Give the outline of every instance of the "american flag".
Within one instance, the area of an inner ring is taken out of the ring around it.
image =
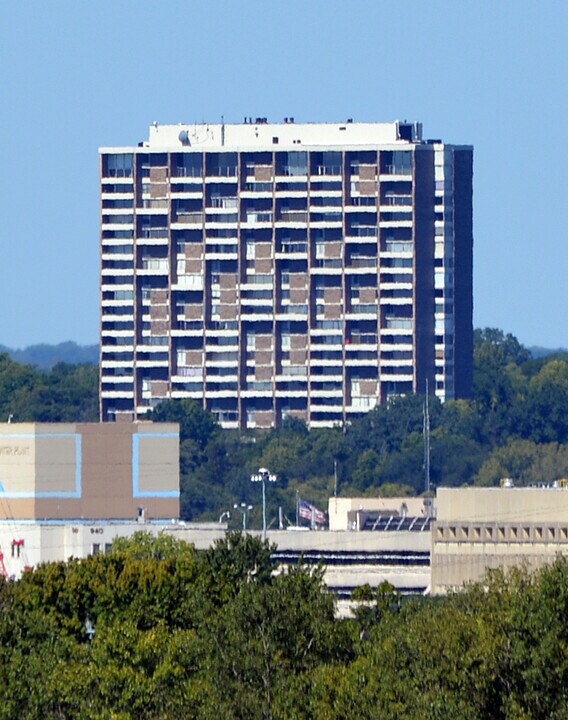
[[[307,500],[299,499],[299,516],[310,521],[313,519],[314,523],[323,525],[327,523],[326,514],[310,503]]]

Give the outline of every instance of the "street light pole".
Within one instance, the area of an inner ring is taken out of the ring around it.
[[[262,493],[263,515],[263,532],[262,536],[264,542],[266,539],[267,524],[266,519],[266,490],[265,488],[266,482],[276,482],[277,479],[275,475],[271,474],[267,468],[260,468],[257,474],[251,475],[251,482],[262,482]]]
[[[242,528],[245,533],[247,526],[247,513],[253,510],[253,505],[248,505],[242,501],[239,506],[236,502],[234,505],[234,509],[238,509],[242,515]]]

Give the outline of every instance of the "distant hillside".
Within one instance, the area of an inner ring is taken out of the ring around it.
[[[558,348],[554,349],[546,348],[538,346],[533,346],[528,348],[530,352],[532,357],[536,359],[539,358],[562,353],[568,353],[568,349],[564,348]]]
[[[98,364],[99,360],[99,345],[80,346],[74,342],[68,341],[56,345],[44,344],[33,345],[23,349],[14,350],[5,346],[0,345],[0,352],[7,352],[13,360],[20,363],[33,365],[43,370],[49,370],[59,362],[74,364],[81,364],[85,363]]]

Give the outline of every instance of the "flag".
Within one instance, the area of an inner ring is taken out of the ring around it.
[[[299,516],[304,519],[308,520],[313,523],[322,525],[327,523],[326,514],[307,501],[299,498]]]

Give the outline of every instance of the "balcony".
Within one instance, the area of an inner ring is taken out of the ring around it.
[[[148,227],[142,227],[139,231],[137,237],[144,239],[159,239],[168,238],[168,229],[165,227],[152,228]]]
[[[215,181],[219,179],[229,178],[233,178],[237,176],[238,172],[237,166],[225,166],[221,167],[207,168],[206,182],[211,181]]]
[[[167,259],[143,258],[139,270],[139,274],[152,274],[167,275],[169,271],[169,262]]]
[[[307,211],[303,210],[299,211],[289,210],[282,210],[277,218],[277,222],[287,223],[288,224],[292,223],[305,224],[307,223],[308,216]]]
[[[362,268],[377,269],[377,264],[378,258],[373,256],[353,256],[353,254],[346,264],[346,269],[360,269]]]
[[[339,259],[316,259],[312,265],[312,269],[330,269],[341,270],[342,266],[342,261],[339,257]]]
[[[412,206],[413,202],[413,197],[410,195],[386,194],[381,200],[381,205],[388,206]]]
[[[353,196],[348,201],[348,205],[359,208],[362,207],[370,207],[375,210],[376,206],[377,200],[375,196]]]
[[[413,319],[393,316],[387,316],[385,319],[384,328],[391,330],[403,330],[407,331],[413,329]]]
[[[273,212],[248,212],[245,216],[244,221],[249,224],[272,223],[273,217]]]
[[[371,226],[355,225],[347,229],[347,234],[352,237],[368,237],[377,238],[377,226]]]
[[[210,198],[207,204],[207,208],[226,209],[238,209],[238,198],[236,197],[226,196],[228,197],[214,197]]]
[[[412,176],[413,170],[412,165],[406,164],[400,163],[402,164],[392,164],[384,165],[381,169],[381,175],[385,175],[390,176],[400,177],[405,177],[405,179]]]
[[[197,181],[202,181],[202,167],[198,166],[194,167],[174,166],[172,170],[172,179],[174,182],[176,178],[189,179],[193,179]]]
[[[204,213],[201,211],[195,211],[191,212],[187,211],[178,211],[173,221],[173,222],[181,224],[202,224],[204,220]]]
[[[284,255],[297,254],[303,254],[307,253],[308,247],[307,242],[282,242],[281,247],[279,252]]]
[[[351,350],[355,351],[361,346],[371,346],[375,347],[378,343],[378,339],[376,334],[369,333],[367,334],[356,334],[352,333],[350,340],[347,345],[346,350],[351,351]]]
[[[243,193],[249,193],[250,195],[269,194],[271,195],[273,187],[272,182],[247,182],[242,186]],[[246,197],[248,195],[243,195]]]
[[[312,169],[312,176],[342,176],[342,167],[339,165],[319,165]]]
[[[306,166],[283,166],[277,169],[277,176],[286,177],[296,177],[302,179],[307,179],[308,170]]]

